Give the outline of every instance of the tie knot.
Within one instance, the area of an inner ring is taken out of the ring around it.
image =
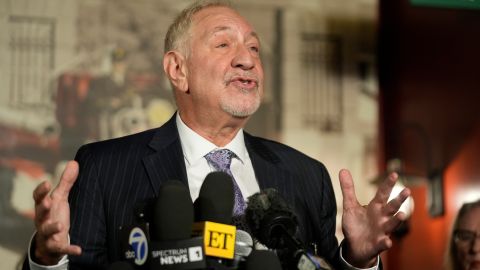
[[[227,149],[220,149],[209,152],[205,157],[210,165],[214,167],[216,171],[221,171],[225,172],[230,169],[231,160],[235,155],[233,152]]]

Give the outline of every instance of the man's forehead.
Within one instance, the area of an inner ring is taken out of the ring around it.
[[[216,16],[233,17],[238,17],[246,21],[246,19],[237,12],[237,11],[230,7],[226,6],[210,6],[202,9],[196,12],[193,16],[194,20],[202,20],[208,17]]]
[[[236,11],[228,7],[209,7],[202,10],[195,14],[193,18],[193,23],[194,27],[197,26],[202,29],[205,35],[212,35],[219,32],[226,32],[239,30],[243,32],[243,34],[247,36],[251,36],[258,39],[258,35],[248,21]]]
[[[226,32],[234,32],[236,29],[230,26],[226,25],[219,25],[210,30],[206,29],[206,34],[209,35],[213,35],[217,33]],[[250,29],[250,30],[244,33],[243,34],[248,38],[252,38],[259,39],[258,34],[252,29]]]

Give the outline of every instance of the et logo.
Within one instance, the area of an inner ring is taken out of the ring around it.
[[[207,255],[224,258],[231,259],[234,257],[235,240],[236,232],[236,227],[231,225],[222,224],[213,222],[205,222],[204,233],[204,240],[205,254]]]
[[[137,265],[142,265],[146,262],[148,255],[148,244],[147,239],[142,229],[138,228],[139,227],[134,227],[131,231],[129,237],[129,243],[135,253],[134,262]]]

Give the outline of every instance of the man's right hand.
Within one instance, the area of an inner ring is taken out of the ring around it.
[[[80,255],[82,251],[79,246],[69,244],[70,212],[68,200],[68,196],[71,188],[77,179],[79,168],[77,161],[70,161],[69,160],[58,184],[53,191],[49,194],[52,187],[50,182],[46,181],[37,186],[33,193],[33,197],[35,202],[35,225],[37,232],[35,236],[35,247],[33,260],[38,264],[47,265],[56,265],[64,255]]]

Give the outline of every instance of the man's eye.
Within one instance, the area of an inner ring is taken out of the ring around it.
[[[222,43],[218,45],[217,44],[217,48],[223,48],[228,47],[228,44],[226,43]]]
[[[253,47],[250,47],[250,51],[251,50],[257,53],[259,52],[259,48],[255,46],[251,46]]]

